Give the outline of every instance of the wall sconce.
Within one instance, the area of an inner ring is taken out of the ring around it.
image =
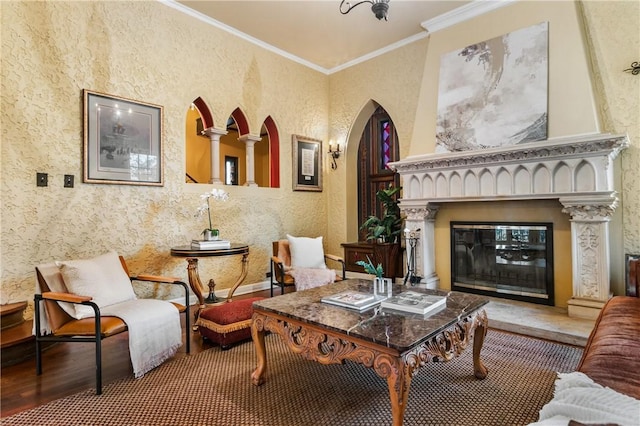
[[[625,72],[629,72],[633,75],[638,75],[640,72],[640,62],[633,62],[630,68],[623,70]]]
[[[342,0],[339,8],[340,12],[344,15],[348,14],[351,10],[361,4],[366,3],[370,3],[372,12],[373,12],[378,20],[382,20],[384,18],[385,21],[387,21],[387,17],[389,6],[389,0],[366,0],[360,1],[352,5],[351,3],[345,0]]]
[[[331,158],[332,163],[331,164],[331,168],[334,170],[338,169],[337,168],[337,164],[336,160],[340,157],[342,150],[341,152],[340,147],[339,143],[334,151],[332,144],[330,142],[329,146],[329,150],[328,152]]]

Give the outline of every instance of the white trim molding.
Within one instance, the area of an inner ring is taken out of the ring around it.
[[[465,5],[431,19],[422,22],[421,26],[430,33],[432,33],[455,25],[513,3],[518,0],[476,0]]]

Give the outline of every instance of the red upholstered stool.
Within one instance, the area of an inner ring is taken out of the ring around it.
[[[209,307],[202,310],[196,323],[202,336],[220,345],[223,350],[228,349],[234,343],[251,338],[251,326],[253,310],[252,305],[254,301],[265,299],[262,297],[255,297],[246,299],[234,300],[222,304]]]

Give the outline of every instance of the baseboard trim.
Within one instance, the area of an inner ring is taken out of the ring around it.
[[[234,296],[242,295],[261,291],[270,289],[270,282],[265,280],[265,281],[250,284],[240,285],[234,293]],[[216,297],[225,298],[227,297],[229,291],[229,287],[224,289],[216,290],[215,293]],[[197,297],[190,292],[190,305],[198,304]],[[172,302],[183,304],[185,299],[181,297],[168,300]],[[204,293],[205,297],[208,293]]]

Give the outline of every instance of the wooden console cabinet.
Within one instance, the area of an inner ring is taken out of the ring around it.
[[[356,264],[359,261],[367,261],[367,256],[374,261],[373,248],[373,244],[364,242],[355,242],[353,243],[343,243],[341,244],[344,250],[344,258],[347,271],[356,272],[363,272],[363,267]]]
[[[394,277],[403,277],[403,257],[402,248],[398,245],[395,250],[389,251],[389,247],[383,247],[386,245],[381,245],[365,242],[356,242],[352,243],[341,243],[344,250],[345,270],[353,272],[364,272],[363,267],[355,263],[361,260],[367,262],[367,255],[375,264],[382,263],[385,272],[391,272]]]

